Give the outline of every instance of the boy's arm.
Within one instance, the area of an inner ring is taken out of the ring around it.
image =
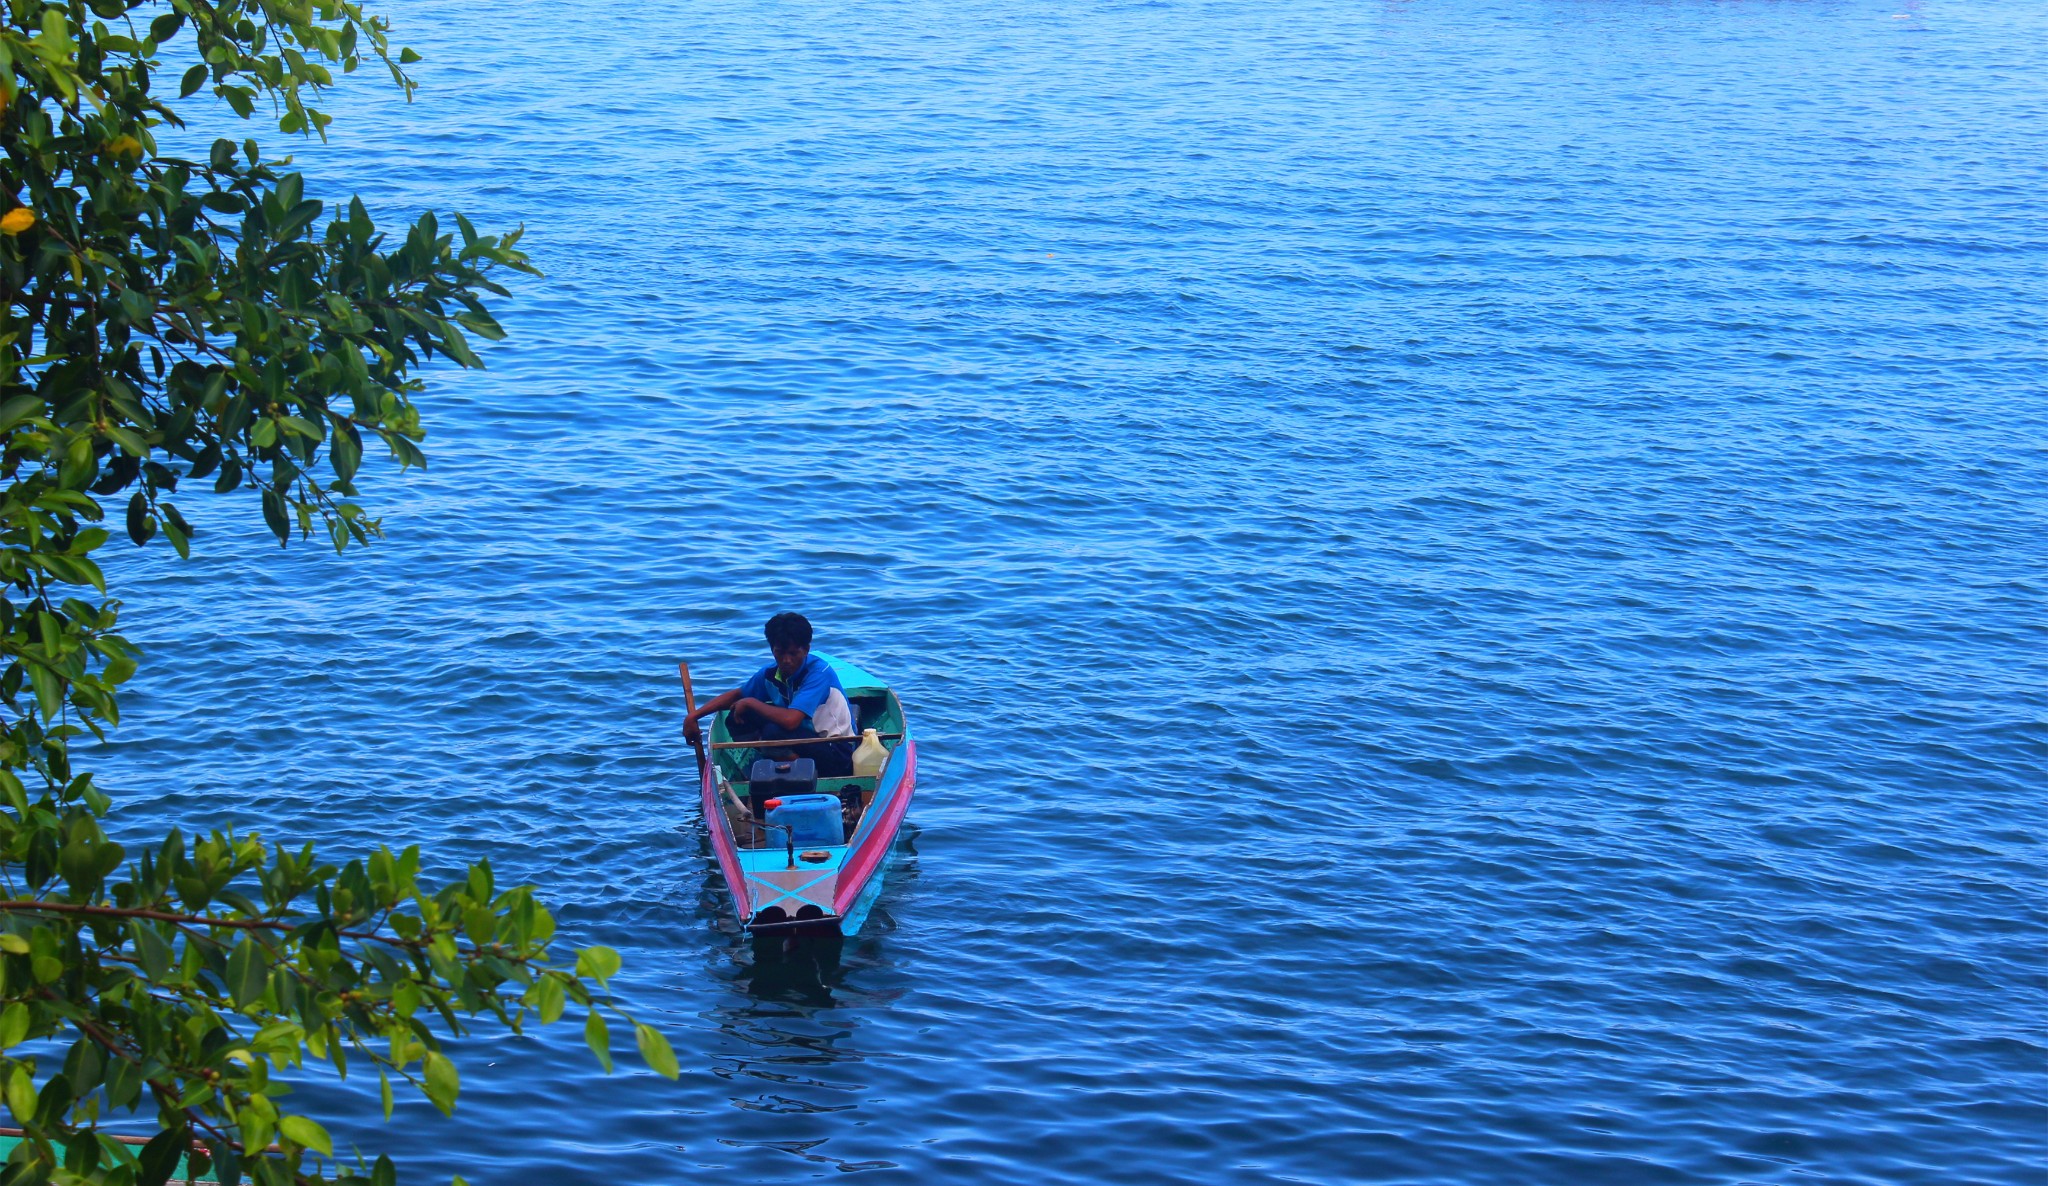
[[[808,715],[799,709],[776,706],[752,697],[742,697],[736,702],[736,706],[744,706],[764,717],[782,729],[791,730],[805,727],[809,721]]]
[[[734,688],[698,706],[695,712],[686,718],[684,732],[686,740],[694,742],[701,738],[701,726],[698,719],[732,707],[742,699],[740,688]]]
[[[788,713],[796,719],[788,722],[779,717],[773,718],[785,729],[809,727],[816,731],[813,715],[824,703],[831,691],[837,687],[837,681],[822,670],[822,665],[813,664],[810,677],[791,695]]]

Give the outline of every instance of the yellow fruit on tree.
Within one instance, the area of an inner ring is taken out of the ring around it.
[[[0,232],[11,236],[20,234],[35,224],[36,216],[27,207],[17,207],[0,217]]]

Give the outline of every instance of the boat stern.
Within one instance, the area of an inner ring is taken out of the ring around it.
[[[747,851],[741,854],[745,870],[747,895],[746,928],[755,932],[837,925],[840,917],[833,907],[844,850],[843,846],[825,850],[829,857],[823,862],[788,867],[783,850]]]

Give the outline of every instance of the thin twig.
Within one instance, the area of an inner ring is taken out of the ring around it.
[[[19,899],[0,901],[0,913],[16,911],[43,911],[101,917],[140,918],[177,924],[195,924],[270,931],[287,931],[293,929],[295,924],[264,920],[217,919],[137,908],[123,908]]]

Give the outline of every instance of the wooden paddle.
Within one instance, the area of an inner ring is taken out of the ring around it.
[[[685,693],[686,709],[690,717],[695,718],[696,708],[688,663],[679,661],[678,666]],[[701,781],[705,776],[708,761],[701,734],[693,741]]]

